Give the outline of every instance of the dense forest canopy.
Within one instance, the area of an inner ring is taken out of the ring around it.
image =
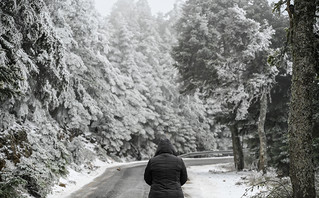
[[[286,41],[286,30],[289,26],[288,16],[272,13],[273,7],[265,0],[198,0],[178,1],[170,12],[153,15],[147,1],[118,0],[107,17],[103,17],[94,9],[94,0],[5,0],[0,3],[0,197],[15,197],[24,191],[35,197],[46,197],[54,181],[67,173],[67,167],[79,168],[97,158],[107,161],[108,157],[135,160],[146,159],[154,155],[157,143],[164,136],[171,140],[179,154],[203,150],[234,150],[235,162],[238,170],[258,164],[259,171],[271,165],[287,175],[289,171],[287,135],[292,67],[292,55]],[[313,121],[315,126],[319,125],[318,102],[315,96]],[[319,148],[319,134],[314,132],[314,147]],[[319,159],[317,155],[314,159],[317,167]],[[263,159],[266,164],[260,165]]]

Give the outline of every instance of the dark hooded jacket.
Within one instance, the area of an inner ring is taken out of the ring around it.
[[[149,198],[184,198],[181,186],[186,183],[187,179],[187,171],[184,163],[182,159],[176,156],[176,152],[170,141],[167,139],[165,139],[160,141],[156,152],[154,158],[150,159],[145,170],[144,179],[148,185],[152,186],[151,187],[149,195]]]

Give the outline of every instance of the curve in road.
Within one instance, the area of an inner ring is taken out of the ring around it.
[[[107,169],[102,175],[98,177],[92,182],[86,185],[81,189],[72,194],[67,198],[147,198],[149,191],[149,186],[145,183],[143,178],[144,172],[145,167],[147,162],[142,162],[140,163],[136,163],[129,165],[125,165],[113,168]],[[207,158],[187,159],[183,159],[187,167],[188,166],[195,166],[215,164],[234,162],[232,157],[222,157],[220,158]]]

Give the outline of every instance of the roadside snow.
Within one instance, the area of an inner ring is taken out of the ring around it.
[[[235,172],[233,163],[224,163],[226,164],[221,164],[201,166],[192,166],[188,167],[188,173],[189,181],[183,186],[183,190],[186,198],[240,198],[246,191],[246,189],[250,187],[246,183],[248,178],[254,173],[250,172]],[[256,193],[257,192],[249,192],[248,197]]]
[[[247,191],[245,190],[250,187],[246,184],[249,178],[254,177],[254,172],[237,172],[234,170],[233,163],[226,163],[224,164],[220,164],[201,166],[193,166],[187,167],[189,180],[183,187],[185,198],[235,198],[239,198]],[[52,193],[47,196],[47,198],[66,198],[76,191],[80,189],[87,184],[93,181],[94,179],[102,174],[109,168],[119,167],[125,165],[133,165],[139,163],[146,163],[146,161],[130,162],[123,162],[121,163],[109,160],[108,162],[103,162],[99,160],[96,160],[91,163],[92,168],[85,167],[83,164],[82,171],[76,171],[72,169],[68,169],[69,173],[66,178],[61,178],[57,184],[52,189]],[[257,192],[249,192],[248,196],[245,196],[245,198],[256,193]]]
[[[50,194],[48,194],[46,198],[66,198],[76,191],[80,189],[87,184],[91,183],[94,179],[101,175],[109,168],[119,167],[127,165],[131,165],[140,164],[142,163],[146,165],[147,161],[124,162],[116,162],[113,160],[109,160],[106,162],[96,159],[96,160],[91,163],[90,162],[90,167],[88,167],[84,165],[81,166],[82,170],[81,171],[77,171],[73,169],[70,168],[68,169],[69,173],[66,178],[60,178],[59,182],[53,186],[52,191]]]
[[[90,170],[90,168],[82,166],[82,171],[74,171],[76,170],[70,168],[68,169],[69,173],[66,178],[60,178],[59,182],[55,185],[54,185],[52,189],[52,193],[47,196],[47,198],[65,198],[67,197],[74,192],[80,189],[85,185],[91,182],[97,177],[101,175],[108,168],[115,167],[120,165],[124,163],[120,163],[109,160],[108,162],[104,162],[97,159],[91,163],[91,169],[93,169],[94,170]]]

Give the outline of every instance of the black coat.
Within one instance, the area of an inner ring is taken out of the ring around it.
[[[187,171],[184,163],[182,159],[176,156],[176,153],[172,145],[169,140],[165,139],[159,143],[158,148],[154,157],[150,159],[145,170],[144,179],[148,185],[152,186],[151,187],[149,195],[149,198],[185,198],[182,191],[181,186],[186,183],[187,179]]]

